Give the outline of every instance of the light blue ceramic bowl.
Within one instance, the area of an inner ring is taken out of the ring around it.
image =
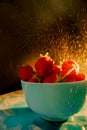
[[[85,101],[86,95],[87,83],[86,79],[85,81],[74,82],[68,83],[32,83],[26,82],[21,80],[22,89],[25,97],[25,99],[29,107],[35,112],[39,114],[40,114],[40,116],[48,120],[53,121],[62,121],[66,120],[71,116],[79,111],[82,107]]]

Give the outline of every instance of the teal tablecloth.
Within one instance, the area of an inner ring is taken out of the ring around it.
[[[30,108],[28,108],[23,95],[22,91],[14,91],[16,92],[11,92],[7,94],[1,95],[0,98],[0,130],[87,130],[87,99],[83,107],[80,112],[73,116],[68,120],[65,122],[50,122],[43,119],[37,114],[33,112]]]

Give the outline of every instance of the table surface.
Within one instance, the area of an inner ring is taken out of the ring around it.
[[[82,109],[75,115],[69,118],[67,121],[63,122],[51,122],[43,119],[36,113],[31,110],[27,105],[25,101],[24,96],[22,92],[22,90],[17,90],[19,91],[16,91],[1,95],[0,98],[0,130],[87,130],[87,99],[86,97],[86,101]]]

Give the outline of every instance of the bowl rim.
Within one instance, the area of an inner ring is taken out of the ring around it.
[[[20,81],[28,84],[42,84],[46,85],[44,84],[48,85],[53,84],[51,85],[56,84],[54,85],[61,84],[76,84],[83,83],[87,82],[87,78],[86,80],[77,81],[73,82],[63,82],[51,83],[39,83],[41,82],[38,83],[34,82],[30,82],[22,80]]]

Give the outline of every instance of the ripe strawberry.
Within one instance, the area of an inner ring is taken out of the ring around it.
[[[67,76],[69,77],[65,77],[64,81],[67,82],[73,82],[77,81],[86,80],[86,74],[82,72],[80,72],[75,74],[71,77]]]
[[[76,80],[76,76],[75,74],[73,78],[73,75],[71,79],[71,77],[65,77],[64,81],[67,82],[75,82]]]
[[[39,79],[36,77],[32,77],[27,81],[30,82],[39,82]]]
[[[82,72],[79,72],[76,76],[76,81],[86,80],[86,74]]]
[[[58,82],[58,75],[56,73],[52,73],[54,74],[51,74],[45,78],[44,77],[43,83],[54,83]]]
[[[57,65],[53,65],[53,73],[59,74],[60,76],[60,70],[61,72],[60,68],[61,67]]]
[[[62,63],[61,71],[61,75],[62,77],[66,77],[69,78],[75,76],[73,75],[79,72],[79,66],[75,61],[69,60],[67,60]]]
[[[48,56],[42,56],[35,64],[35,68],[37,72],[40,77],[45,77],[50,74],[52,73],[53,64],[53,60]]]
[[[33,68],[31,66],[27,65],[23,66],[19,69],[18,73],[20,78],[20,79],[25,81],[29,80],[29,79],[33,74]]]

